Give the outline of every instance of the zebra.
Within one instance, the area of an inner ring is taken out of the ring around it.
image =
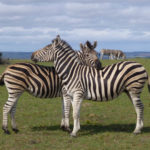
[[[101,59],[103,59],[103,55],[108,55],[109,57],[109,59],[121,59],[119,58],[125,59],[126,57],[124,53],[122,52],[124,51],[118,50],[104,49],[103,48],[100,52],[101,56]]]
[[[22,93],[26,91],[36,97],[43,98],[48,98],[59,97],[61,96],[62,84],[61,80],[58,76],[56,72],[54,67],[48,67],[40,65],[29,63],[16,63],[18,64],[9,65],[4,72],[0,77],[0,85],[5,85],[7,89],[8,93],[8,99],[5,104],[3,108],[3,121],[2,128],[6,134],[10,134],[10,132],[8,129],[8,114],[10,111],[11,120],[12,130],[17,133],[19,131],[17,128],[15,120],[15,113],[18,99],[22,94]],[[79,58],[79,63],[84,64],[89,64],[97,68],[101,66],[100,61],[98,64],[98,59],[96,56],[96,52],[95,52],[94,48],[96,47],[96,41],[93,46],[94,47],[87,47],[88,51],[84,50],[84,53],[78,52],[74,54],[77,55],[77,58]],[[52,45],[47,45],[49,46],[43,47],[44,51],[52,51]],[[86,43],[85,45],[79,44],[85,49],[84,47],[88,45]],[[63,128],[63,118],[62,121],[61,125]],[[40,53],[41,58],[42,57],[42,53]],[[38,53],[36,51],[36,57]],[[76,54],[80,54],[80,58],[79,55]],[[33,60],[33,56],[32,54],[32,58]],[[92,50],[89,49],[91,48]]]
[[[93,68],[88,66],[80,65],[76,60],[76,56],[74,55],[75,51],[70,47],[68,43],[60,38],[58,35],[52,42],[53,52],[51,53],[52,59],[50,60],[54,60],[54,66],[57,73],[60,78],[62,78],[62,91],[64,103],[65,127],[69,127],[69,117],[70,104],[72,104],[73,110],[73,131],[71,132],[71,136],[75,137],[80,128],[80,109],[83,99],[87,99],[101,102],[111,100],[119,96],[123,92],[125,92],[131,100],[134,106],[137,116],[136,126],[133,133],[136,134],[141,133],[141,129],[143,128],[143,114],[144,106],[140,99],[140,95],[145,84],[148,79],[148,86],[150,91],[150,79],[144,67],[140,64],[136,62],[128,61],[124,61],[104,67],[102,70],[97,70]]]
[[[101,55],[101,60],[102,60],[104,55],[108,55],[109,57],[109,59],[113,59],[112,56],[112,50],[108,49],[101,49],[100,53]]]
[[[120,59],[125,59],[126,57],[126,55],[122,52],[124,51],[118,50],[112,50],[112,54],[115,60],[116,58],[117,60]]]

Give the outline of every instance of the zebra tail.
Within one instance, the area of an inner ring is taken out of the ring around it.
[[[4,74],[0,75],[0,84],[1,86],[4,85]]]
[[[148,76],[148,89],[150,93],[150,76]]]

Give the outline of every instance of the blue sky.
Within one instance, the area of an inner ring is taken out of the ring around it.
[[[118,0],[0,0],[0,51],[34,51],[41,48],[50,43],[53,38],[58,34],[65,40],[75,49],[79,50],[79,44],[83,43],[87,40],[92,41],[90,42],[98,41],[98,45],[96,49],[99,52],[103,48],[119,49],[127,52],[128,51],[150,51],[150,0],[124,0],[126,1]]]

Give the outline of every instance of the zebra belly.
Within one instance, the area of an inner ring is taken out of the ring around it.
[[[88,86],[86,90],[86,95],[85,93],[86,99],[88,99],[98,101],[106,101],[111,100],[117,97],[118,97],[119,94],[123,91],[124,91],[124,89],[122,86],[121,91],[117,92],[117,88],[115,87],[109,86],[111,85],[107,83],[107,85],[104,80],[101,80],[100,84],[97,83],[99,82],[92,83],[88,84]]]
[[[36,96],[34,97],[43,98],[49,98],[60,97],[61,95],[61,90],[58,88],[59,89],[55,88],[45,88],[45,86],[42,86],[38,87],[29,87],[27,91],[32,95]]]
[[[103,101],[112,100],[114,98],[109,98],[109,99],[104,96],[100,97],[92,95],[89,93],[88,94],[84,94],[86,95],[85,99],[96,101]]]
[[[88,94],[84,94],[86,95],[85,98],[86,99],[96,101],[106,101],[115,99],[115,98],[119,96],[116,94],[112,97],[111,95],[107,95],[107,97],[105,94],[100,96],[96,95],[92,94],[94,93],[90,94],[92,93],[86,93]]]

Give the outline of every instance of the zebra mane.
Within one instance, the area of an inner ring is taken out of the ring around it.
[[[56,38],[52,40],[52,44],[55,40],[60,46],[61,44],[62,48],[67,48],[74,51],[69,43],[62,39],[61,39],[59,35],[58,34]]]
[[[83,59],[82,60],[80,55],[82,54],[79,55],[77,52],[78,51],[76,51],[71,47],[69,43],[64,40],[59,37],[61,36],[57,36],[52,42],[54,42],[55,40],[56,44],[57,45],[61,47],[61,51],[62,50],[65,52],[69,52],[69,51],[74,54],[72,55],[75,59],[75,63],[76,62],[79,64],[84,64],[82,63]]]
[[[61,44],[63,48],[67,48],[74,51],[70,44],[64,40],[61,40]]]
[[[53,41],[52,39],[52,42],[56,41],[56,44],[62,47],[61,50],[66,51],[71,51],[76,54],[74,55],[77,56],[76,51],[72,48],[70,44],[64,40],[60,38],[59,34]]]

